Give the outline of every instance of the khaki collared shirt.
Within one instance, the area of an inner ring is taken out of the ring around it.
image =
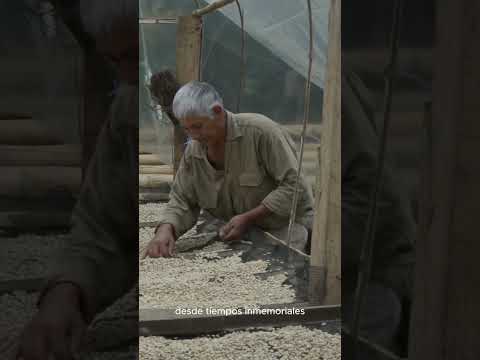
[[[234,114],[227,112],[227,129],[225,149],[224,171],[217,171],[208,161],[206,147],[197,141],[191,141],[188,145],[173,184],[169,202],[160,216],[159,224],[168,223],[173,225],[178,237],[195,225],[200,209],[204,209],[215,217],[227,221],[233,217],[253,209],[261,204],[265,205],[272,213],[256,225],[266,230],[280,228],[288,225],[298,166],[295,145],[289,135],[277,124],[263,115],[250,113]],[[311,228],[313,208],[312,190],[301,174],[296,222]]]

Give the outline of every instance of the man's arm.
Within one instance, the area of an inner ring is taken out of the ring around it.
[[[273,213],[285,218],[289,217],[290,213],[297,175],[298,160],[292,146],[287,139],[285,134],[279,128],[275,128],[271,133],[263,133],[259,141],[259,156],[267,172],[278,184],[276,188],[265,197],[262,203],[265,207]],[[307,189],[307,185],[303,176],[301,176],[298,190],[301,195]]]
[[[166,228],[165,224],[170,224],[176,239],[182,235],[195,225],[198,219],[200,209],[197,203],[193,183],[195,178],[190,166],[186,161],[184,156],[181,161],[169,196],[169,201],[159,216],[158,224],[155,232],[157,233],[160,228]]]
[[[261,204],[253,209],[242,214],[235,216],[225,225],[221,229],[219,234],[222,239],[226,241],[236,240],[240,238],[250,226],[255,224],[259,222],[266,217],[272,213],[265,205]]]
[[[221,229],[220,235],[225,241],[239,239],[251,225],[254,225],[273,213],[285,218],[289,217],[295,186],[298,162],[292,146],[288,141],[281,129],[275,128],[269,133],[262,133],[258,141],[258,157],[264,165],[267,172],[278,183],[277,187],[268,194],[258,206],[249,211],[234,217]],[[306,185],[302,176],[299,191],[303,192]]]
[[[169,257],[174,255],[176,239],[194,226],[197,221],[200,210],[196,200],[195,192],[193,182],[195,178],[192,173],[191,168],[183,157],[176,175],[175,180],[170,193],[170,200],[159,216],[160,218],[157,226],[155,230],[155,234],[142,255],[142,259],[146,257]]]

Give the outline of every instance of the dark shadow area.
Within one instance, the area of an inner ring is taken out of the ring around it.
[[[400,357],[407,357],[409,325],[413,286],[414,256],[419,216],[421,176],[422,166],[424,121],[432,95],[435,6],[433,1],[420,2],[404,1],[400,25],[398,56],[395,68],[389,73],[388,64],[391,56],[390,45],[394,15],[394,1],[380,2],[369,1],[365,2],[342,1],[342,297],[344,326],[351,330],[359,273],[365,264],[360,260],[369,216],[369,207],[376,178],[376,170],[379,163],[379,146],[382,136],[385,114],[386,79],[391,75],[392,90],[392,101],[389,126],[386,141],[385,164],[377,206],[378,210],[373,250],[372,271],[360,320],[360,335]],[[352,338],[347,334],[343,334],[343,359],[369,359],[386,358],[366,344],[359,344],[358,354],[354,354]]]
[[[105,1],[22,0],[0,3],[0,26],[2,34],[0,41],[2,83],[0,89],[0,305],[0,359],[15,359],[19,354],[25,359],[48,359],[51,355],[70,359],[72,351],[77,359],[114,358],[136,358],[138,346],[138,299],[136,283],[138,276],[138,2],[128,0],[119,2]]]

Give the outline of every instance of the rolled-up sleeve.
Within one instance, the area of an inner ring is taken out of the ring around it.
[[[275,129],[271,132],[262,134],[259,141],[259,150],[262,161],[269,175],[277,182],[278,186],[263,199],[262,204],[274,213],[280,216],[285,217],[289,217],[294,192],[297,173],[298,162],[291,143],[287,139],[285,134],[279,129]],[[302,175],[300,178],[299,195],[301,195],[305,189],[305,181]]]
[[[169,197],[169,201],[166,206],[162,210],[158,224],[158,226],[162,224],[170,224],[174,227],[176,236],[177,238],[181,236],[196,224],[199,215],[200,209],[195,198],[195,193],[193,184],[194,178],[190,167],[187,160],[184,157],[181,162],[174,181]]]

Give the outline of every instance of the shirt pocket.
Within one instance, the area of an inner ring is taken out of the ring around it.
[[[234,202],[236,211],[240,213],[250,210],[260,205],[262,201],[272,189],[266,173],[263,169],[258,168],[256,169],[249,169],[238,175],[238,190],[235,195]]]
[[[208,191],[203,191],[198,193],[198,201],[200,208],[205,209],[215,209],[217,206],[217,194],[215,191],[211,191],[207,190]]]

